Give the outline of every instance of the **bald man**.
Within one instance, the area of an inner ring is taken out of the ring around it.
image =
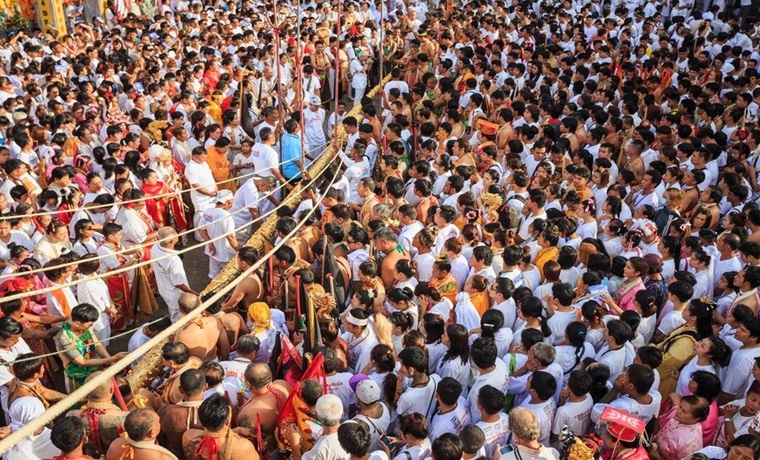
[[[124,422],[124,428],[129,438],[120,437],[112,442],[106,454],[106,460],[119,460],[126,457],[132,460],[178,460],[177,456],[165,448],[156,444],[156,439],[161,430],[161,426],[158,415],[151,409],[144,408],[135,410],[129,413]]]
[[[190,355],[198,358],[204,362],[212,361],[218,357],[223,360],[229,359],[230,347],[229,339],[221,319],[212,316],[204,312],[201,316],[186,325],[184,329],[176,335],[174,341],[184,343],[188,348]],[[200,298],[195,294],[186,292],[181,294],[178,300],[178,305],[181,316],[187,315],[201,306]]]
[[[77,417],[83,420],[87,429],[88,441],[84,449],[86,454],[96,458],[105,454],[111,443],[119,437],[119,429],[128,413],[112,403],[114,391],[112,382],[110,379],[97,387],[87,395],[87,401],[84,407],[79,410],[70,411],[67,415]],[[90,382],[102,372],[96,372],[87,377],[86,382]]]
[[[170,313],[172,322],[176,322],[180,317],[178,302],[182,293],[190,293],[198,295],[189,285],[182,261],[174,248],[179,240],[176,230],[170,227],[163,227],[158,232],[159,244],[154,244],[151,250],[151,257],[159,293],[166,303]]]
[[[274,432],[280,411],[292,390],[289,384],[283,380],[272,380],[272,374],[269,366],[263,363],[252,363],[245,370],[245,382],[247,387],[253,395],[241,408],[237,417],[237,425],[244,428],[255,429],[259,420],[265,445],[264,452],[271,452],[277,448],[277,443],[274,437]]]

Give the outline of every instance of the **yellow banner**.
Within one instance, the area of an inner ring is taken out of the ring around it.
[[[63,2],[60,0],[38,0],[37,5],[39,24],[42,30],[43,34],[49,34],[54,38],[59,39],[67,34],[67,30]]]

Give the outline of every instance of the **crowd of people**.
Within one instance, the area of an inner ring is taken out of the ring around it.
[[[5,420],[0,439],[25,428],[78,387],[93,386],[85,401],[71,401],[69,413],[27,435],[3,454],[5,459],[203,460],[274,459],[372,460],[545,459],[760,460],[760,81],[760,26],[749,1],[510,2],[466,1],[253,2],[114,0],[101,13],[88,1],[72,0],[65,8],[69,34],[51,38],[37,28],[9,33],[0,51],[0,401]],[[123,376],[100,383],[100,371],[127,356],[116,336],[128,335],[130,353],[199,308],[205,310],[160,347],[160,369],[138,385]],[[242,274],[212,305],[188,279],[184,266],[208,258],[208,277],[217,280],[232,261]],[[275,224],[266,249],[245,245],[266,220]],[[299,194],[297,209],[282,203],[288,194]]]

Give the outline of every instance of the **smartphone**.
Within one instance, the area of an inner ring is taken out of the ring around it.
[[[513,451],[514,449],[512,445],[506,445],[502,447],[501,446],[500,453],[501,455],[505,455]]]
[[[385,445],[388,449],[392,449],[392,444],[390,440],[387,436],[388,435],[384,435],[380,438],[380,442]]]

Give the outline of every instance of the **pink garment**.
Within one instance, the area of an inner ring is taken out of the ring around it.
[[[719,409],[716,401],[713,401],[709,407],[709,412],[706,420],[701,423],[703,442],[703,446],[713,445],[718,429],[720,420]],[[675,413],[670,409],[666,414],[660,417],[660,422],[664,425]],[[681,396],[687,396],[693,394],[687,391],[687,393]]]
[[[634,303],[636,293],[642,290],[645,290],[646,288],[643,282],[639,282],[637,285],[632,288],[622,296],[618,302],[618,306],[624,311],[637,311],[637,308]]]
[[[668,414],[661,418],[660,423],[661,429],[654,437],[654,442],[657,444],[659,452],[665,460],[680,460],[689,456],[703,447],[703,436],[701,424],[688,425],[684,425],[675,420],[674,416],[677,409],[675,406]]]

